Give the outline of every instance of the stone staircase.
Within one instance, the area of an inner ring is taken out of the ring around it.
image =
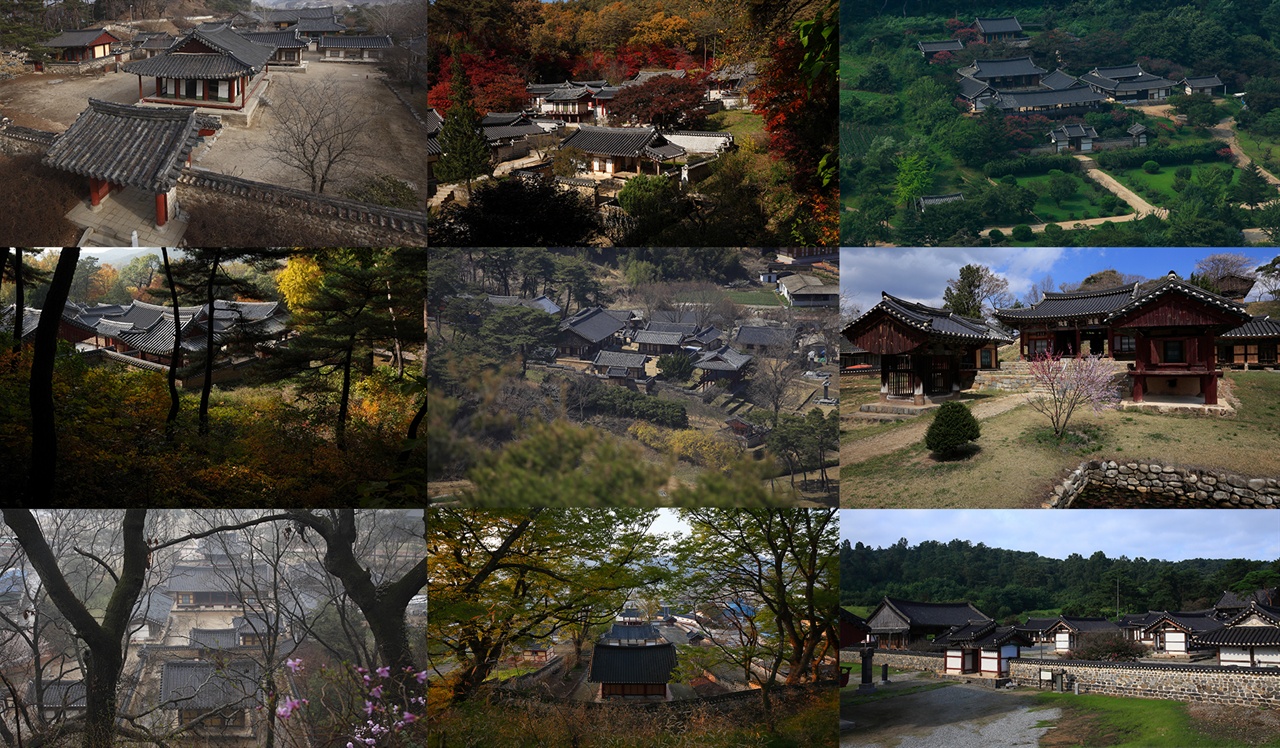
[[[861,405],[858,411],[852,414],[852,418],[856,421],[874,423],[893,423],[910,420],[928,411],[938,409],[940,404],[931,404],[923,406],[905,405],[900,405],[889,403],[873,403]]]

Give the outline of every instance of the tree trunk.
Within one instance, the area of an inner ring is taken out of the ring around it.
[[[336,432],[337,445],[341,449],[346,450],[346,423],[348,419],[351,372],[355,341],[353,335],[348,343],[345,353],[343,368],[343,379],[340,400],[340,407]]]
[[[62,311],[67,301],[80,253],[79,248],[62,248],[36,333],[29,393],[32,427],[32,451],[29,478],[30,494],[41,504],[52,503],[55,495],[55,478],[57,459],[57,443],[53,394],[53,379],[58,333]]]
[[[398,463],[402,466],[407,464],[413,450],[412,442],[418,438],[419,427],[424,419],[427,412],[429,399],[424,394],[424,398],[420,407],[409,425],[406,439],[410,442],[400,453],[397,459]]]
[[[214,346],[214,286],[219,265],[220,255],[216,251],[212,258],[207,288],[206,352],[204,366],[204,376],[199,414],[199,434],[206,437],[209,433],[209,403],[212,385]]]
[[[423,341],[420,368],[420,375],[425,379],[427,376],[428,339],[429,329],[429,310],[427,297],[424,292],[423,301]]]
[[[170,291],[173,304],[175,338],[168,375],[168,385],[171,403],[166,419],[166,441],[172,441],[174,437],[175,427],[180,407],[179,393],[176,384],[176,372],[180,362],[181,348],[180,344],[181,336],[181,327],[179,319],[179,305],[177,289],[173,277],[167,248],[162,248],[162,255],[166,278]]]
[[[15,309],[13,350],[15,354],[20,353],[22,346],[22,333],[24,325],[24,308],[25,304],[24,291],[22,247],[14,247],[14,254]]]

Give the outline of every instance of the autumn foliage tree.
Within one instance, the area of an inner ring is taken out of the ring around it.
[[[485,55],[462,53],[458,55],[462,68],[470,86],[473,104],[478,112],[512,112],[524,110],[528,100],[524,78],[508,59],[499,58],[491,51]],[[453,102],[452,79],[443,79],[428,90],[428,105],[442,112],[447,111]],[[443,69],[452,69],[453,56],[442,59]]]
[[[612,111],[615,123],[624,124],[635,123],[652,125],[660,130],[695,129],[701,125],[706,115],[702,107],[705,88],[701,81],[688,77],[679,78],[664,74],[639,85],[625,87],[615,95]]]

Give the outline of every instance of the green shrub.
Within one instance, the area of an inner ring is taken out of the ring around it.
[[[1028,224],[1019,224],[1012,229],[1012,236],[1015,241],[1022,242],[1032,241],[1033,233]]]
[[[943,404],[926,432],[925,446],[942,457],[952,456],[958,453],[970,442],[980,438],[980,425],[968,408],[960,403],[952,401]]]
[[[602,413],[628,418],[638,418],[659,425],[675,428],[687,428],[688,420],[685,408],[682,404],[663,400],[620,387],[606,386],[591,400],[590,407]]]
[[[667,379],[675,381],[683,381],[689,378],[693,372],[693,363],[689,356],[682,353],[666,354],[659,357],[657,361],[657,368]]]
[[[1068,155],[1047,154],[1036,156],[1021,156],[1013,158],[995,160],[988,163],[982,168],[985,176],[995,179],[999,179],[1009,175],[1028,175],[1043,174],[1052,169],[1059,169],[1065,172],[1075,172],[1080,170],[1079,162],[1072,156]]]
[[[1191,167],[1183,165],[1176,168],[1174,173],[1176,178],[1189,181],[1192,176],[1192,171]]]
[[[1147,160],[1141,165],[1144,171],[1149,174],[1155,174],[1160,172],[1160,164],[1154,160]]]
[[[1003,242],[1006,238],[1003,232],[998,229],[994,229],[989,232],[989,238],[993,244]]]

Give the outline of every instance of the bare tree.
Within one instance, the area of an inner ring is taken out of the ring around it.
[[[799,364],[791,355],[791,351],[781,346],[768,346],[755,360],[750,381],[750,389],[753,398],[758,404],[768,408],[773,413],[772,422],[776,427],[781,408],[785,401],[793,379],[799,369]]]
[[[1024,305],[1029,306],[1033,305],[1044,299],[1046,294],[1055,290],[1055,285],[1051,275],[1046,274],[1040,281],[1033,283],[1031,287],[1022,299]]]
[[[1254,267],[1256,263],[1253,259],[1241,253],[1228,253],[1224,252],[1211,254],[1197,261],[1195,267],[1196,271],[1210,279],[1216,281],[1228,276],[1238,276],[1246,278],[1255,278]]]
[[[271,140],[271,159],[302,174],[309,180],[311,192],[323,193],[327,184],[365,154],[362,142],[372,118],[356,98],[354,90],[334,80],[304,83],[287,77],[279,82],[270,102],[276,119]]]

